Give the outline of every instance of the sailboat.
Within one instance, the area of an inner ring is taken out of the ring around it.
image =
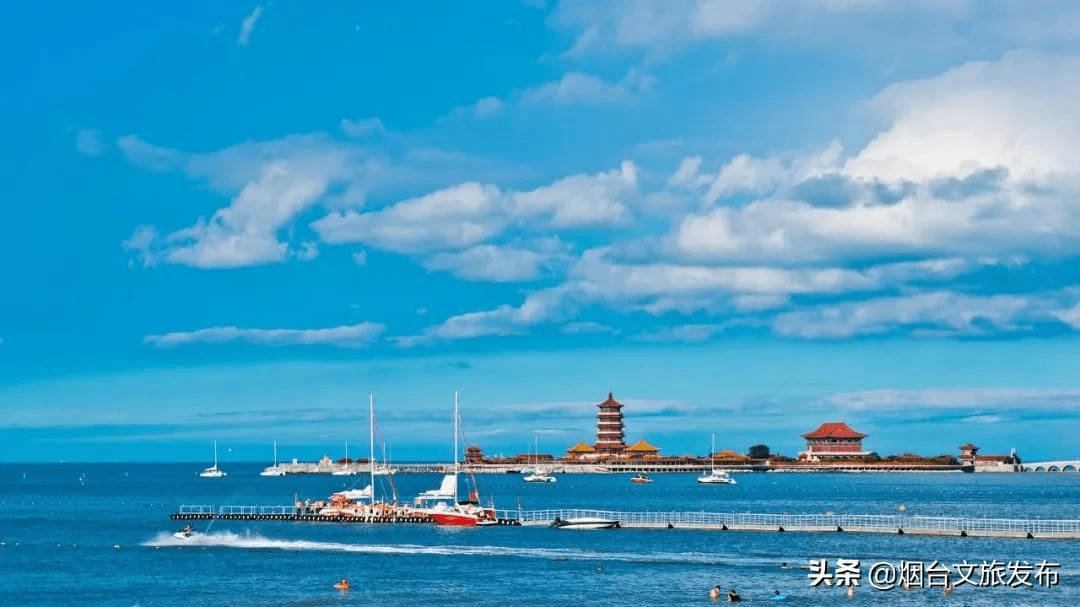
[[[534,466],[529,474],[523,477],[523,482],[536,483],[552,483],[558,480],[554,477],[549,475],[549,473],[538,466]],[[534,434],[534,460],[538,461],[538,437]]]
[[[274,441],[273,445],[274,461],[274,465],[270,467],[264,468],[264,470],[260,472],[260,476],[272,477],[283,476],[287,473],[283,468],[279,467],[278,463],[276,441]]]
[[[348,447],[348,441],[345,444],[345,463],[339,468],[332,471],[331,474],[335,476],[357,475],[358,473],[356,470],[349,468]]]
[[[726,471],[718,470],[715,467],[714,455],[715,453],[715,436],[713,433],[710,454],[710,465],[711,469],[709,473],[698,477],[697,482],[701,484],[736,484],[736,481],[730,477]]]
[[[214,441],[214,464],[210,467],[206,468],[198,474],[200,477],[209,478],[221,478],[226,476],[226,473],[218,468],[217,441]]]
[[[370,498],[370,507],[366,515],[375,516],[376,508],[374,485],[375,481],[374,436],[375,418],[374,411],[374,395],[369,393],[369,417],[370,451],[369,463],[370,473],[370,482],[364,489],[354,489],[338,492],[331,495],[330,507],[320,510],[319,515],[347,515],[356,516],[365,514],[360,507],[359,501]],[[356,475],[357,471],[349,471],[349,475]],[[333,474],[338,474],[337,470]]]
[[[493,507],[486,509],[480,506],[478,500],[479,496],[475,484],[475,479],[468,500],[458,500],[457,481],[460,472],[458,453],[459,417],[458,406],[458,394],[455,390],[454,399],[454,471],[453,475],[454,503],[452,508],[435,508],[429,511],[430,516],[438,524],[453,526],[481,526],[498,524]]]

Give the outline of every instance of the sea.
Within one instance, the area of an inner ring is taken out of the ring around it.
[[[734,589],[746,604],[855,605],[1074,606],[1080,604],[1080,541],[837,533],[710,531],[671,529],[566,530],[543,526],[452,528],[423,524],[340,524],[270,521],[196,521],[197,541],[177,540],[171,535],[184,524],[168,518],[182,505],[286,505],[367,484],[368,478],[309,475],[259,477],[263,463],[223,463],[227,478],[198,478],[203,463],[12,464],[0,464],[0,605],[156,607],[163,606],[525,605],[529,606],[714,605]],[[556,483],[524,483],[520,474],[478,475],[482,503],[494,498],[497,509],[597,508],[617,511],[895,514],[901,504],[906,515],[1066,519],[1080,519],[1080,473],[968,474],[823,474],[743,473],[734,485],[698,485],[693,474],[655,474],[651,485],[630,484],[628,474],[557,475]],[[1000,580],[957,585],[947,597],[940,587],[880,590],[870,585],[870,570],[881,563],[911,572],[936,562],[946,565],[999,562],[1015,574],[1044,561],[1055,575],[1041,578],[1005,574]],[[861,577],[852,597],[845,586],[811,585],[811,562],[826,560],[831,573],[841,559]],[[402,501],[439,485],[439,475],[396,474],[393,483]],[[343,577],[351,582],[348,592],[333,587]],[[713,586],[722,588],[720,600],[709,599]],[[378,496],[389,488],[381,478]]]

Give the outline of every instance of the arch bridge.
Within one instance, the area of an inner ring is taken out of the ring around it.
[[[1020,470],[1027,472],[1075,472],[1080,471],[1080,460],[1060,460],[1056,461],[1033,462],[1020,464]]]

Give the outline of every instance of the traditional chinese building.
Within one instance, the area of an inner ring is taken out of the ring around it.
[[[623,449],[623,457],[630,459],[654,459],[658,457],[659,449],[647,442],[643,438],[634,444]]]
[[[805,461],[832,461],[850,459],[855,459],[867,456],[871,453],[863,450],[862,441],[867,435],[855,431],[842,422],[829,422],[821,424],[815,431],[802,435],[807,441],[807,450],[798,454],[798,459]]]
[[[1014,448],[1009,455],[978,455],[979,447],[967,442],[960,447],[961,451],[960,462],[964,471],[985,472],[1020,472],[1020,459]]]
[[[465,453],[465,464],[480,464],[485,463],[485,458],[480,447],[474,445],[466,448]]]
[[[624,440],[622,404],[613,398],[613,394],[609,391],[608,398],[596,406],[600,409],[597,415],[597,441],[594,446],[596,456],[600,458],[621,455],[626,447]]]
[[[579,461],[596,459],[596,449],[582,441],[567,450],[567,461]]]

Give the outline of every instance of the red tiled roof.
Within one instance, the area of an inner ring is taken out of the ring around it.
[[[607,399],[603,402],[598,405],[598,407],[606,407],[611,406],[618,407],[622,407],[623,405],[613,398],[613,393],[609,391]]]
[[[867,435],[857,432],[852,429],[843,422],[828,422],[822,424],[817,429],[810,433],[802,435],[805,439],[826,438],[842,438],[861,439],[866,437]]]

